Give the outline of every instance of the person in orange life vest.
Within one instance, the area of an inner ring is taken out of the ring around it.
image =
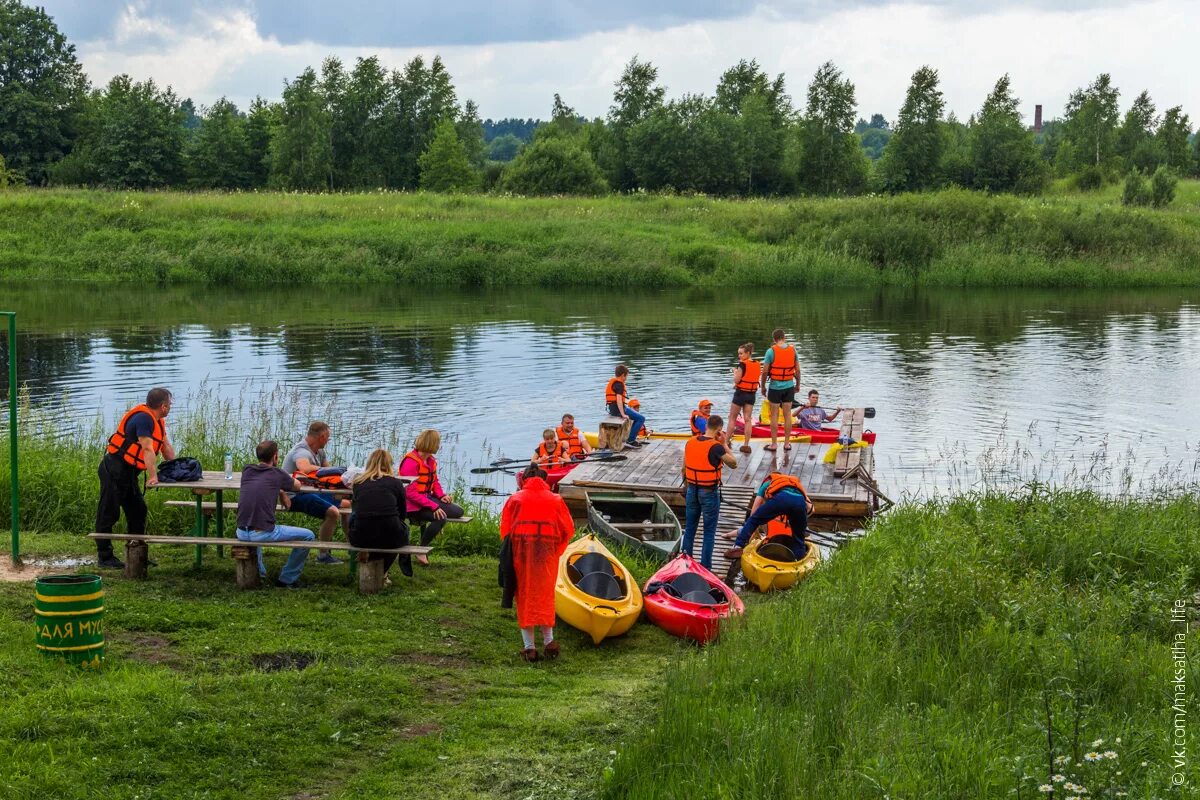
[[[532,459],[533,463],[545,470],[550,470],[561,466],[566,463],[569,459],[567,446],[558,440],[555,430],[548,428],[543,431],[543,442],[535,449]]]
[[[639,431],[645,422],[645,418],[637,411],[628,406],[626,402],[627,387],[626,383],[630,370],[623,364],[618,364],[614,371],[614,377],[609,380],[605,388],[605,398],[608,415],[630,419],[632,423],[626,445],[633,448],[639,448],[641,444],[636,441]]]
[[[294,475],[301,473],[315,476],[316,471],[330,465],[325,449],[331,438],[330,426],[323,421],[315,420],[309,424],[305,437],[294,445],[284,457],[282,467],[285,472]],[[334,532],[340,523],[344,534],[348,534],[348,518],[343,518],[339,509],[352,505],[350,499],[340,500],[335,495],[324,492],[304,492],[291,495],[291,510],[322,521],[317,534],[320,541],[332,541]],[[326,550],[315,557],[318,564],[339,564],[344,562]]]
[[[784,450],[791,450],[791,430],[792,424],[791,409],[795,399],[797,382],[799,378],[799,365],[795,348],[787,342],[784,329],[775,329],[772,334],[774,343],[768,350],[763,360],[760,386],[767,398],[769,411],[769,423],[771,427],[771,444],[763,449],[774,452],[777,448],[777,435],[778,423],[784,426]],[[782,419],[777,422],[778,412],[782,408]]]
[[[562,418],[561,424],[555,431],[558,441],[566,445],[568,456],[573,460],[581,460],[591,453],[592,449],[585,436],[574,425],[574,417],[570,414],[565,414]]]
[[[630,398],[627,403],[628,407],[640,413],[640,402],[638,398]],[[644,424],[643,424],[638,432],[638,436],[641,438],[649,438],[649,432]]]
[[[130,409],[122,418],[107,442],[106,449],[98,468],[100,491],[96,517],[95,532],[110,533],[124,510],[128,534],[145,534],[147,507],[137,483],[140,472],[146,472],[146,487],[158,485],[157,461],[160,456],[169,461],[177,457],[168,437],[164,421],[172,406],[172,393],[165,388],[157,387],[148,391],[145,403]],[[99,567],[121,569],[125,564],[116,557],[110,540],[96,540]]]
[[[686,487],[685,501],[686,505],[685,527],[680,550],[692,556],[695,534],[703,516],[704,532],[700,562],[706,568],[711,569],[714,541],[719,512],[721,475],[723,465],[735,469],[738,461],[726,450],[723,430],[724,422],[719,415],[711,415],[707,421],[707,433],[689,438],[685,445],[682,471]]]
[[[573,520],[564,500],[550,490],[546,480],[546,472],[535,465],[530,465],[523,474],[522,488],[507,500],[502,510],[500,525],[500,536],[509,540],[516,579],[516,602],[517,620],[523,640],[522,658],[531,663],[540,659],[535,643],[535,627],[542,627],[545,658],[553,659],[559,655],[559,645],[554,640],[555,610],[555,590],[559,560],[575,532]]]
[[[735,546],[726,553],[728,558],[738,558],[754,531],[778,517],[786,517],[791,530],[789,535],[771,536],[770,541],[786,544],[797,558],[802,558],[807,551],[808,545],[804,538],[808,517],[814,509],[799,480],[793,476],[773,472],[768,475],[759,486],[750,515],[736,535]]]
[[[733,369],[733,395],[729,415],[729,420],[737,420],[739,413],[743,421],[743,444],[740,449],[743,454],[752,452],[750,445],[754,420],[753,414],[757,391],[762,370],[761,363],[753,359],[753,343],[746,343],[738,347],[739,362]],[[729,438],[731,445],[733,438],[732,428]]]
[[[689,422],[690,429],[693,436],[697,436],[705,433],[713,404],[711,400],[706,399],[702,399],[699,403],[696,409],[691,412]]]
[[[414,478],[407,486],[408,519],[413,522],[426,523],[422,532],[420,544],[424,546],[429,545],[444,526],[447,519],[458,519],[464,515],[464,510],[453,502],[452,496],[444,492],[438,477],[435,455],[440,448],[440,434],[435,429],[423,430],[417,437],[413,449],[401,459],[398,471],[399,476]],[[428,557],[421,555],[415,557],[421,565],[428,565]]]

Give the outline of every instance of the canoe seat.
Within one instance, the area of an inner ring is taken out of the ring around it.
[[[707,590],[703,591],[694,591],[686,593],[682,599],[686,601],[702,605],[715,605],[718,603]]]
[[[791,549],[786,545],[779,543],[766,543],[759,546],[757,552],[762,558],[773,561],[784,563],[791,563],[797,560]]]
[[[675,577],[670,584],[686,599],[688,594],[696,592],[708,592],[710,588],[710,584],[698,574],[691,572],[685,572]]]
[[[600,553],[590,552],[582,555],[577,559],[572,564],[582,577],[592,573],[599,572],[615,577],[615,572],[610,560]]]
[[[576,585],[579,589],[590,596],[608,600],[616,600],[622,597],[623,593],[617,580],[611,573],[599,572],[593,572],[583,575]]]

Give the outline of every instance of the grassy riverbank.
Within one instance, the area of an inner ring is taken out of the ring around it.
[[[717,286],[726,285],[861,286],[881,285],[1105,287],[1200,285],[1200,182],[1182,182],[1176,204],[1167,211],[1128,210],[1110,193],[1027,199],[956,191],[907,196],[800,200],[726,200],[651,196],[547,199],[399,194],[332,195],[135,193],[58,190],[0,192],[0,273],[5,279],[210,284],[411,284],[433,286]]]

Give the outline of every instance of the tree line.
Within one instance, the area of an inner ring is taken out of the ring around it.
[[[821,65],[810,79],[800,108],[794,104],[783,74],[771,76],[754,60],[741,60],[722,74],[713,92],[669,98],[653,64],[633,57],[622,71],[606,116],[587,120],[555,94],[549,120],[481,120],[474,102],[460,99],[442,59],[414,58],[399,69],[387,70],[377,57],[358,58],[351,67],[333,57],[285,82],[279,101],[256,100],[245,110],[223,98],[202,109],[155,83],[119,75],[101,87],[91,87],[69,43],[45,12],[12,0],[0,0],[0,182],[139,188],[182,187],[201,189],[334,191],[384,188],[553,194],[666,191],[729,195],[837,195],[928,190],[950,185],[987,191],[1037,194],[1056,176],[1087,190],[1127,176],[1126,195],[1146,198],[1146,175],[1168,183],[1176,175],[1200,173],[1200,145],[1179,105],[1159,113],[1147,91],[1138,95],[1122,118],[1118,91],[1107,73],[1071,94],[1061,117],[1034,132],[1023,123],[1008,75],[1004,75],[965,123],[947,113],[938,71],[926,65],[915,72],[893,123],[880,114],[859,118],[855,85],[832,61]]]

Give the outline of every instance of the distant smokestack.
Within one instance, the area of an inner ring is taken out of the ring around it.
[[[1035,113],[1033,129],[1036,132],[1042,132],[1042,105],[1038,104],[1035,107]]]

